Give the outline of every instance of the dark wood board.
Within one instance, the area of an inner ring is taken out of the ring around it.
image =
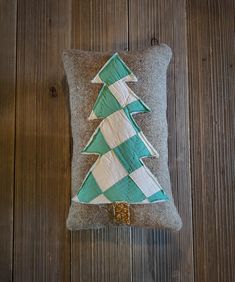
[[[235,81],[234,64],[235,55],[234,42],[234,2],[229,0],[223,1],[188,1],[187,9],[188,29],[188,45],[189,77],[191,160],[192,182],[192,194],[194,241],[195,281],[235,281],[234,265],[235,255],[235,211],[234,207],[235,191],[234,149],[235,145],[234,117],[235,107],[234,100],[235,90],[234,85]]]
[[[157,41],[166,43],[172,48],[173,56],[168,71],[168,77],[167,81],[168,89],[168,116],[169,138],[168,142],[169,146],[169,165],[172,183],[172,189],[176,204],[183,221],[183,227],[179,234],[173,234],[166,231],[150,230],[152,231],[133,230],[132,240],[141,247],[137,248],[133,244],[133,281],[193,281],[193,273],[192,218],[189,151],[189,125],[188,102],[187,44],[186,29],[186,5],[185,1],[157,1],[141,0],[137,1],[131,0],[129,11],[129,40],[130,49],[142,49],[150,46],[151,42]]]
[[[0,281],[12,281],[12,262],[13,240],[13,217],[14,187],[14,171],[15,137],[15,96],[16,76],[15,77],[16,62],[16,1],[12,0],[7,1],[0,1],[0,32],[1,36],[0,53]]]
[[[61,59],[61,53],[64,48],[68,48],[70,43],[69,25],[70,13],[69,1],[40,1],[24,0],[18,2],[17,37],[17,71],[16,134],[15,179],[14,236],[14,271],[13,275],[14,281],[70,281],[70,234],[64,225],[70,201],[70,166],[69,143],[69,127],[66,91],[64,89],[64,74]]]

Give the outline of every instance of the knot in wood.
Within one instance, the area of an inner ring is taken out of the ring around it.
[[[58,96],[56,88],[53,86],[52,85],[49,89],[50,96],[53,97],[57,97]]]
[[[159,45],[159,41],[156,37],[152,37],[154,38],[151,38],[151,46],[158,45]]]

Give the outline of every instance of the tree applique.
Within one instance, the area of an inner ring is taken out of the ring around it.
[[[133,114],[149,112],[150,110],[146,104],[129,88],[126,82],[137,81],[135,76],[123,61],[116,52],[105,64],[92,81],[94,83],[104,83],[100,91],[92,111],[88,119],[103,119],[91,137],[83,151],[86,154],[96,154],[100,155],[87,174],[77,194],[72,200],[81,203],[98,204],[122,202],[130,204],[139,203],[151,203],[165,201],[169,199],[157,180],[157,179],[143,163],[142,158],[151,157],[158,157],[158,153],[149,142],[133,118]]]

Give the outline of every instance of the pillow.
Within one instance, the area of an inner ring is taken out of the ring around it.
[[[69,86],[70,94],[71,125],[73,142],[72,165],[72,193],[73,197],[67,221],[67,227],[72,230],[104,227],[108,225],[118,225],[137,226],[178,230],[182,227],[182,223],[173,201],[168,166],[168,155],[167,142],[168,134],[166,114],[167,105],[166,92],[166,72],[171,56],[171,49],[167,46],[162,44],[143,51],[121,52],[114,54],[110,51],[105,53],[75,50],[67,50],[63,52],[63,60]],[[125,164],[129,150],[132,157],[135,150],[135,162],[127,168]],[[131,139],[136,145],[132,149],[124,151],[119,149]],[[107,163],[107,155],[113,167],[103,165],[100,171],[100,162]],[[120,92],[125,96],[134,101],[121,102]],[[135,181],[135,189],[133,190],[130,184],[130,179]],[[114,122],[110,128],[107,122],[111,117]],[[116,103],[112,110],[106,105],[114,102]],[[139,197],[134,196],[139,187],[142,195],[137,193]],[[141,155],[140,148],[146,148],[145,153]],[[104,96],[110,98],[108,102],[102,100]],[[129,135],[123,139],[122,133]],[[134,112],[143,112],[133,116]],[[113,192],[114,186],[119,188]],[[134,176],[139,175],[139,181]],[[109,68],[113,63],[114,69]],[[121,155],[118,158],[118,149]],[[125,190],[125,185],[130,191]],[[158,156],[157,160],[154,156]]]

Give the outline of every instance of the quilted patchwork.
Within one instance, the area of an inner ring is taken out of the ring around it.
[[[158,157],[158,153],[150,143],[133,118],[132,114],[143,112],[149,112],[150,110],[146,104],[127,86],[126,82],[131,81],[137,81],[135,76],[122,60],[116,52],[107,62],[91,82],[104,84],[99,93],[98,97],[91,113],[88,119],[90,120],[99,118],[103,119],[91,137],[82,153],[91,154],[99,154],[97,161],[93,164],[73,201],[83,203],[98,204],[114,202],[141,203],[150,203],[162,201],[166,201],[168,197],[158,182],[156,178],[144,164],[141,159],[145,157]]]

